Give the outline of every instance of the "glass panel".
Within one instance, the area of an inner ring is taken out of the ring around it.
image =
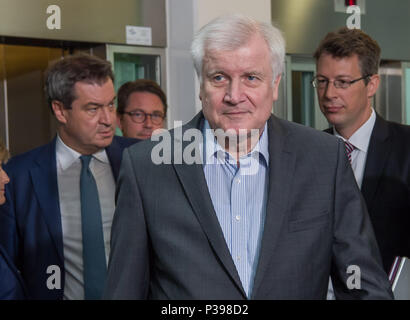
[[[406,68],[405,71],[405,88],[406,106],[406,124],[410,125],[410,68]]]
[[[123,53],[115,52],[114,56],[115,87],[117,91],[121,85],[129,81],[133,81],[137,79],[149,79],[155,81],[159,84],[161,84],[160,73],[160,56],[156,55],[148,55],[127,53]]]
[[[388,98],[387,102],[388,106],[388,115],[387,119],[395,122],[402,123],[402,115],[401,84],[401,80],[402,82],[401,76],[397,75],[390,75],[387,84]]]
[[[292,71],[292,117],[293,121],[308,126],[315,127],[315,109],[314,96],[315,92],[310,82],[313,77],[313,72],[301,71]]]
[[[400,62],[382,62],[383,66],[379,68],[380,79],[380,83],[374,99],[374,108],[381,116],[387,120],[401,123],[405,121],[403,117],[404,113],[402,95],[402,81],[403,73]]]

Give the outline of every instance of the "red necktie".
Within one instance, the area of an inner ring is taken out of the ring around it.
[[[352,163],[351,154],[352,152],[355,148],[355,146],[354,146],[350,143],[348,141],[344,141],[347,155],[349,162]]]

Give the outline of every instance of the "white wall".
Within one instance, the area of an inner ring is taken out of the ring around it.
[[[202,26],[214,18],[220,15],[230,13],[240,13],[245,14],[257,20],[264,22],[271,22],[271,0],[196,0],[197,6],[197,28]]]

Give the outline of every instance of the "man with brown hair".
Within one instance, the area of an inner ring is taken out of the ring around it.
[[[352,166],[357,183],[361,190],[367,206],[381,254],[385,271],[389,272],[395,256],[410,256],[410,243],[408,235],[410,228],[410,127],[384,120],[372,107],[372,101],[380,82],[378,71],[381,50],[377,42],[361,30],[342,28],[336,31],[328,33],[322,41],[314,54],[317,64],[317,74],[312,83],[317,90],[320,108],[332,127],[326,131],[339,137],[345,142],[347,154]]]
[[[153,81],[144,79],[139,79],[132,82],[128,82],[122,85],[118,91],[117,122],[125,137],[144,139],[149,139],[155,129],[159,129],[164,127],[164,118],[166,117],[167,107],[166,95],[157,83]]]

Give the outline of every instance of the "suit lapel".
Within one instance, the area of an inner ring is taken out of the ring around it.
[[[280,234],[282,229],[289,195],[290,188],[293,178],[295,158],[288,147],[290,143],[287,130],[282,126],[276,118],[272,116],[268,121],[269,155],[269,181],[268,196],[265,221],[257,271],[255,275],[254,287],[252,293],[252,297],[255,298],[258,290],[262,283],[267,270]]]
[[[216,255],[220,260],[230,276],[244,297],[246,298],[239,276],[224,238],[223,233],[216,215],[208,189],[202,165],[198,164],[188,165],[189,164],[173,164],[177,175],[196,216],[204,231]],[[202,111],[189,123],[183,127],[183,132],[192,128],[200,128],[200,123],[202,119]],[[182,141],[182,151],[191,142]],[[172,135],[173,142],[179,140],[177,136],[174,139],[175,130]]]
[[[36,165],[30,171],[33,187],[39,203],[41,210],[50,234],[62,263],[64,263],[61,217],[59,203],[59,199],[57,179],[56,158],[56,151],[55,147],[56,143],[56,138],[50,143],[48,144],[43,152],[35,159]]]
[[[389,134],[388,125],[386,121],[376,114],[376,120],[370,140],[369,145],[365,168],[361,190],[364,198],[370,211],[372,201],[375,194],[388,157],[390,153],[391,145],[389,142]]]
[[[114,178],[114,181],[117,181],[120,166],[122,157],[122,150],[117,140],[116,136],[114,136],[112,143],[105,149],[111,166]]]

